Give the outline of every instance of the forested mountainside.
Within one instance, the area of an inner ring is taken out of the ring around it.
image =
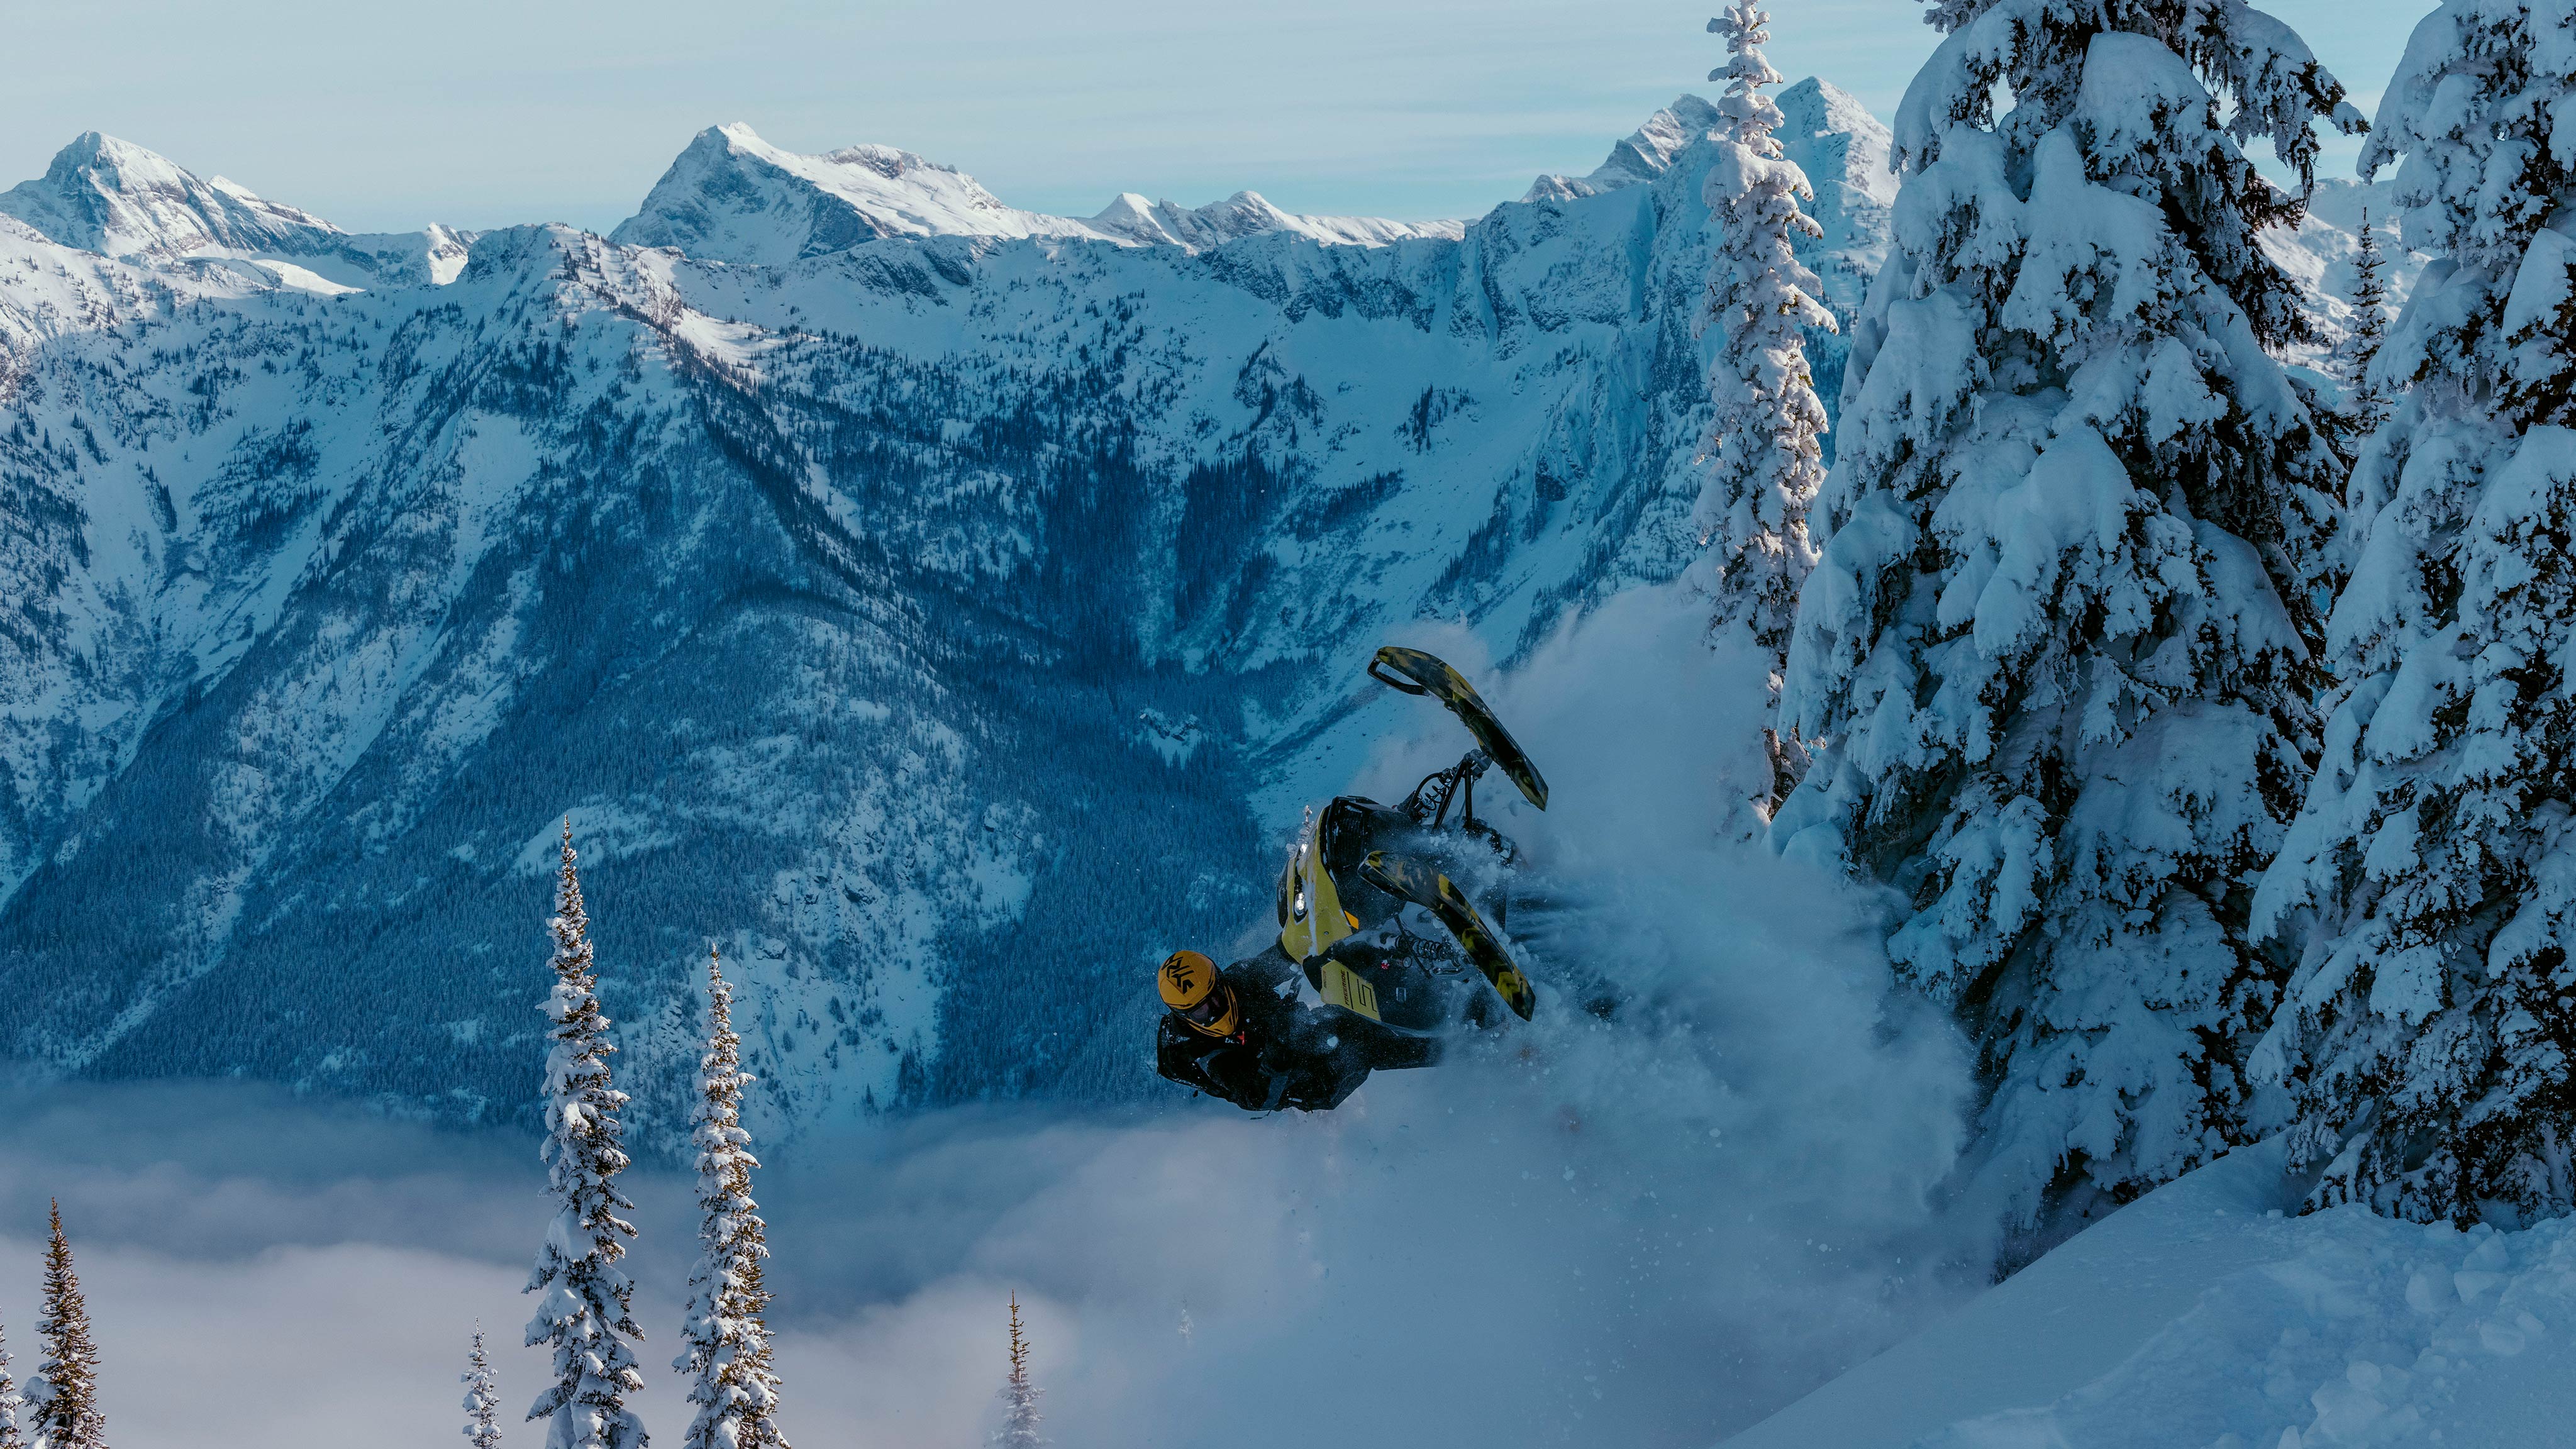
[[[42,178],[0,196],[0,450],[7,630],[0,632],[0,990],[15,1001],[0,1048],[42,1074],[244,1074],[459,1119],[520,1111],[537,1033],[547,844],[568,812],[591,871],[601,962],[630,1080],[651,1100],[678,1088],[696,967],[711,936],[741,968],[744,1032],[773,1128],[873,1106],[1023,1094],[1132,1095],[1145,968],[1176,940],[1228,941],[1265,908],[1274,829],[1243,802],[1358,696],[1367,649],[1407,619],[1466,619],[1507,658],[1588,597],[1683,567],[1701,417],[1702,103],[1685,98],[1584,179],[1553,178],[1463,228],[1287,219],[1242,197],[1200,213],[1146,206],[1168,236],[1033,223],[976,231],[971,180],[873,149],[809,159],[702,137],[619,235],[685,241],[793,218],[799,243],[707,257],[545,227],[363,239],[116,141],[83,137]],[[1830,227],[1816,262],[1854,307],[1886,237],[1885,132],[1842,94],[1810,81],[1784,97]]]

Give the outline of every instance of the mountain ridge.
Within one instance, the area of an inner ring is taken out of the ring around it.
[[[736,123],[700,131],[648,194],[637,213],[607,234],[619,244],[671,247],[697,259],[772,266],[845,249],[861,241],[944,235],[1019,239],[1047,237],[1200,250],[1249,235],[1282,230],[1331,244],[1371,245],[1413,236],[1458,237],[1463,222],[1410,224],[1369,218],[1291,216],[1248,190],[1206,207],[1186,208],[1124,192],[1093,218],[1061,217],[1009,207],[963,172],[888,145],[858,145],[814,156],[787,152],[764,141],[746,124]]]
[[[198,261],[244,262],[267,273],[280,286],[325,293],[377,286],[434,284],[452,279],[463,266],[472,235],[434,224],[412,233],[355,234],[293,206],[266,199],[221,176],[203,179],[149,149],[92,130],[59,150],[44,175],[0,193],[0,215],[8,215],[44,239],[72,249],[145,265]]]

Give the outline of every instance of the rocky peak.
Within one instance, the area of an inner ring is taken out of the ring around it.
[[[171,258],[214,249],[269,250],[285,247],[305,249],[342,235],[335,226],[296,208],[269,201],[226,179],[203,180],[154,151],[91,131],[57,152],[45,175],[0,194],[0,211],[8,212],[56,243],[115,257]]]

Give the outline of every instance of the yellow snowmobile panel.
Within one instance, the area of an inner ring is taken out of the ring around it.
[[[1355,932],[1356,923],[1341,905],[1338,892],[1323,861],[1319,844],[1320,832],[1310,825],[1306,839],[1293,853],[1282,881],[1280,900],[1282,923],[1279,945],[1292,961],[1302,962]]]
[[[1327,1004],[1341,1006],[1374,1020],[1383,1020],[1374,987],[1341,961],[1327,956],[1322,963],[1320,995]]]

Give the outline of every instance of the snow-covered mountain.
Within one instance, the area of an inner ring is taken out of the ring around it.
[[[1508,659],[1589,597],[1682,568],[1701,419],[1702,145],[1664,144],[1651,175],[1506,205],[1463,227],[1286,217],[1248,193],[1196,211],[1126,198],[1087,223],[1010,210],[960,174],[882,147],[795,158],[733,127],[700,136],[613,241],[549,226],[454,238],[463,266],[361,264],[371,240],[97,137],[9,195],[0,229],[0,746],[0,996],[0,1049],[50,1073],[255,1075],[456,1118],[521,1110],[538,1024],[546,845],[567,813],[584,850],[609,1003],[647,1102],[678,1090],[706,938],[723,939],[770,1129],[905,1100],[1137,1093],[1146,968],[1177,940],[1223,943],[1266,910],[1273,828],[1246,800],[1293,798],[1315,745],[1364,693],[1368,649],[1412,620],[1465,621]],[[1847,206],[1815,261],[1835,278],[1864,277],[1885,235],[1884,131],[1836,93],[1808,86],[1835,125],[1797,139]],[[1685,138],[1706,107],[1686,97],[1641,132]]]
[[[13,217],[39,236],[73,250],[148,263],[225,260],[249,263],[283,286],[327,293],[375,286],[443,283],[453,279],[464,265],[471,237],[434,224],[417,233],[351,234],[294,207],[267,200],[220,176],[205,181],[142,147],[91,131],[58,152],[45,175],[0,193],[0,215]]]
[[[300,210],[264,200],[221,177],[205,182],[160,156],[126,142],[91,131],[57,153],[46,175],[0,194],[0,207],[54,240],[72,247],[118,257],[172,258],[213,249],[303,250],[314,238],[338,234],[329,224]]]
[[[1077,220],[1010,208],[962,172],[891,147],[864,144],[813,157],[787,152],[762,141],[749,126],[740,123],[703,130],[661,178],[636,214],[611,232],[610,240],[627,245],[674,248],[696,260],[774,267],[846,249],[865,240],[926,237],[1067,238],[1203,250],[1248,236],[1281,232],[1329,244],[1376,245],[1416,237],[1460,238],[1465,223],[1445,221],[1414,224],[1374,219],[1290,216],[1250,191],[1195,210],[1124,193],[1094,218]]]
[[[1889,133],[1850,93],[1811,77],[1781,90],[1775,98],[1784,120],[1775,134],[1787,156],[1804,170],[1816,194],[1805,210],[1825,232],[1815,251],[1833,308],[1843,315],[1853,311],[1884,258],[1889,214],[1899,182],[1890,168]],[[1653,182],[1667,173],[1720,122],[1716,108],[1698,97],[1684,96],[1613,147],[1602,165],[1583,177],[1542,174],[1524,197],[1525,202],[1571,199]]]

